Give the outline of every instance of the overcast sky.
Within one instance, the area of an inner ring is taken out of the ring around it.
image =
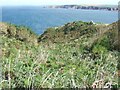
[[[3,6],[8,6],[23,5],[59,5],[72,4],[76,4],[80,5],[84,4],[91,5],[101,5],[102,4],[107,5],[105,4],[110,5],[117,5],[119,0],[0,0],[0,5]]]

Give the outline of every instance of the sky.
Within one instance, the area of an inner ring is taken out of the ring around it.
[[[71,4],[84,5],[118,5],[119,0],[0,0],[0,6],[11,6],[26,5],[34,5],[32,6],[38,5],[36,6],[41,5],[64,5],[69,4],[67,5]]]

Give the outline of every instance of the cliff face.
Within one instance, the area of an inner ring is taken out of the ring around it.
[[[60,5],[58,6],[49,6],[49,8],[59,8],[72,9],[78,9],[91,10],[103,10],[114,11],[118,11],[118,6],[116,5],[104,5],[96,6],[98,5],[92,6],[88,5],[84,6],[80,5]]]

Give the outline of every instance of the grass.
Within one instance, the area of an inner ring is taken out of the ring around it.
[[[1,88],[18,88],[22,87],[27,88],[75,88],[91,88],[94,84],[94,82],[99,81],[97,82],[101,81],[100,85],[96,85],[97,88],[105,87],[107,83],[111,83],[112,86],[118,85],[117,66],[118,56],[119,52],[118,51],[113,49],[112,51],[107,48],[109,43],[107,40],[108,38],[102,43],[99,41],[93,44],[92,48],[88,48],[84,43],[86,42],[90,42],[88,38],[92,38],[84,35],[77,39],[73,40],[69,42],[59,43],[60,42],[53,43],[43,42],[36,44],[31,43],[24,41],[22,41],[15,38],[17,37],[12,37],[8,38],[8,36],[2,35],[1,34],[0,38],[2,54],[2,59],[1,57],[0,61],[2,64],[2,81],[0,81],[0,84]]]

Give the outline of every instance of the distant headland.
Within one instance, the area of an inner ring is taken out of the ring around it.
[[[50,5],[52,6],[46,6],[43,8],[59,8],[72,9],[78,9],[91,10],[101,10],[114,11],[118,11],[118,6],[116,5],[52,5],[54,6]]]

